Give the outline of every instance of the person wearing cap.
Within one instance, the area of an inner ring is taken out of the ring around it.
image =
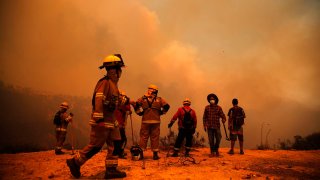
[[[157,97],[158,91],[158,87],[152,84],[148,86],[148,88],[147,93],[142,97],[137,100],[135,104],[135,112],[140,116],[142,116],[142,120],[140,132],[140,140],[139,144],[141,148],[145,150],[147,146],[147,143],[150,136],[151,144],[151,148],[153,152],[153,159],[157,161],[160,157],[158,155],[159,148],[160,126],[160,116],[166,114],[170,107],[168,103],[162,98],[158,96]],[[139,158],[141,159],[145,158],[143,156]]]
[[[121,178],[126,177],[126,173],[118,170],[118,156],[112,154],[114,147],[112,142],[116,139],[120,139],[120,134],[119,129],[116,125],[116,120],[114,114],[115,109],[123,104],[127,103],[128,99],[124,98],[120,99],[119,94],[118,86],[117,85],[122,73],[122,67],[124,67],[124,63],[122,59],[120,54],[113,54],[115,55],[110,55],[105,58],[102,66],[98,67],[102,70],[104,68],[107,72],[106,76],[100,79],[97,83],[94,90],[92,100],[92,108],[91,119],[88,123],[91,125],[90,140],[89,144],[81,150],[72,158],[67,160],[67,164],[72,174],[75,178],[80,178],[81,174],[80,172],[80,168],[85,162],[91,158],[100,151],[105,143],[107,144],[107,151],[108,151],[105,162],[106,171],[105,174],[105,179]]]
[[[234,154],[234,148],[235,142],[237,139],[238,136],[240,149],[240,154],[244,154],[243,147],[243,143],[244,139],[243,136],[243,132],[244,118],[246,118],[246,116],[244,110],[239,106],[238,105],[238,99],[234,98],[232,101],[233,107],[229,109],[228,116],[228,128],[230,131],[231,148],[228,153],[229,154]]]
[[[211,154],[210,152],[210,157],[215,157],[213,156],[219,157],[219,147],[221,139],[220,123],[220,119],[222,119],[222,123],[226,123],[226,118],[221,107],[218,104],[219,100],[217,96],[214,94],[209,94],[207,97],[207,101],[210,103],[205,108],[203,116],[203,121],[204,131],[208,133],[208,137],[210,146]]]
[[[125,130],[127,122],[127,119],[128,115],[132,114],[130,103],[127,103],[117,107],[114,113],[115,113],[116,121],[117,121],[120,132],[121,138],[119,139],[114,140],[114,149],[113,154],[118,156],[119,158],[126,159],[124,150],[127,143],[127,139]],[[125,93],[124,91],[120,91],[120,99],[126,98],[124,99],[127,99],[128,98]]]
[[[58,155],[64,154],[64,152],[62,150],[63,145],[66,139],[67,131],[67,127],[70,122],[72,122],[73,113],[67,113],[67,111],[69,108],[69,106],[67,102],[63,102],[60,104],[60,108],[59,111],[55,114],[54,119],[54,125],[56,126],[55,130],[56,136],[56,141],[55,154]]]
[[[182,143],[184,139],[186,139],[185,150],[186,148],[185,155],[186,157],[190,156],[189,153],[191,151],[193,135],[195,131],[197,124],[197,119],[195,111],[190,107],[191,103],[190,99],[186,98],[183,102],[183,107],[178,108],[178,110],[174,115],[168,125],[168,128],[171,128],[174,123],[178,118],[178,124],[179,132],[174,147],[174,152],[172,156],[173,157],[178,157],[178,153],[180,149]]]

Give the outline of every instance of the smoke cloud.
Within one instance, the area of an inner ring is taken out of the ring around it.
[[[318,49],[320,44],[319,1],[223,1],[180,1],[176,0],[154,1],[104,1],[100,0],[86,1],[69,1],[65,0],[47,1],[36,0],[28,1],[1,1],[0,70],[0,79],[7,83],[34,89],[40,92],[50,94],[63,94],[79,96],[91,96],[95,83],[106,72],[97,69],[104,56],[115,53],[121,53],[127,66],[124,70],[119,87],[135,100],[144,94],[148,85],[152,83],[159,86],[159,95],[169,102],[171,109],[169,113],[163,117],[162,134],[166,133],[166,125],[186,96],[190,98],[198,116],[198,129],[203,136],[202,117],[207,94],[216,93],[220,100],[219,104],[226,114],[231,106],[231,100],[235,97],[239,99],[239,104],[246,112],[245,138],[247,147],[253,147],[260,143],[261,126],[264,122],[263,139],[270,128],[269,144],[276,143],[277,139],[290,138],[296,134],[305,135],[320,130],[319,119],[320,115],[319,80],[320,54]],[[139,118],[135,116],[137,123]]]

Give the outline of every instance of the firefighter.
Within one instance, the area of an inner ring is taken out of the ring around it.
[[[207,100],[210,104],[206,106],[204,111],[203,120],[204,131],[208,133],[208,137],[210,146],[211,154],[210,152],[210,157],[215,157],[213,156],[219,157],[219,147],[221,139],[220,123],[220,119],[222,119],[222,123],[225,123],[226,119],[225,114],[224,114],[222,109],[218,104],[219,101],[218,97],[214,94],[210,94],[207,96]]]
[[[243,133],[244,118],[246,118],[246,116],[243,109],[239,106],[238,105],[238,99],[234,98],[232,101],[233,107],[231,108],[230,109],[228,113],[228,128],[230,131],[231,148],[229,152],[227,153],[232,154],[234,154],[234,148],[235,142],[237,139],[238,136],[240,149],[240,154],[244,155],[243,146],[243,140],[244,142]]]
[[[178,123],[179,131],[174,147],[174,152],[172,156],[173,157],[178,157],[178,153],[180,149],[181,145],[182,141],[183,143],[184,138],[186,138],[185,150],[186,148],[185,155],[186,157],[190,156],[189,153],[191,149],[192,145],[193,133],[194,135],[197,124],[197,121],[196,114],[194,110],[190,108],[191,102],[189,98],[186,98],[183,102],[183,107],[180,107],[176,113],[175,113],[170,122],[168,125],[168,128],[171,128],[174,123],[177,119],[179,119]]]
[[[71,113],[68,114],[67,111],[69,108],[69,106],[67,102],[62,102],[60,105],[60,109],[55,115],[54,120],[54,124],[56,127],[55,131],[56,133],[56,141],[57,141],[55,149],[55,154],[58,155],[64,154],[64,152],[62,150],[63,143],[65,142],[67,132],[67,128],[68,124],[72,122],[72,120],[73,114]]]
[[[150,137],[151,142],[151,146],[153,153],[153,159],[157,161],[160,157],[158,155],[159,147],[160,125],[160,116],[165,114],[169,109],[170,107],[168,103],[162,98],[158,96],[157,97],[158,91],[158,87],[152,84],[148,86],[148,88],[147,93],[136,101],[135,110],[136,113],[140,116],[142,116],[142,120],[140,132],[140,142],[139,144],[142,149],[146,150],[147,144],[149,137]],[[143,156],[139,158],[143,160]]]
[[[114,140],[114,149],[113,154],[118,156],[119,158],[126,159],[124,150],[127,143],[127,139],[125,129],[128,115],[132,114],[131,108],[129,103],[123,105],[118,107],[115,111],[115,116],[118,123],[119,131],[120,129],[120,134],[121,138],[117,140]],[[120,91],[120,96],[126,96],[125,92],[124,91]]]
[[[117,169],[118,163],[118,156],[114,156],[112,153],[114,148],[113,143],[113,139],[119,139],[120,135],[119,129],[115,127],[115,121],[114,112],[117,106],[127,103],[128,99],[124,96],[121,100],[119,96],[119,91],[117,85],[122,72],[122,67],[124,67],[124,63],[122,59],[120,54],[114,54],[106,57],[103,62],[103,65],[98,68],[103,69],[104,67],[107,72],[106,76],[105,76],[99,80],[94,90],[92,101],[92,110],[91,119],[89,123],[91,125],[90,140],[89,144],[81,150],[71,159],[67,159],[67,164],[73,176],[77,178],[81,177],[80,168],[86,161],[99,152],[105,143],[107,144],[107,151],[108,151],[105,162],[106,170],[105,175],[105,179],[120,178],[126,177],[126,173],[122,172]]]

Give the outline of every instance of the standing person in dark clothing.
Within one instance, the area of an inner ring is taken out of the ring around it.
[[[210,151],[211,149],[210,157],[219,156],[219,147],[221,138],[220,123],[220,118],[222,119],[222,123],[225,123],[226,119],[225,114],[224,114],[222,109],[218,104],[219,100],[217,96],[214,94],[210,94],[207,96],[207,100],[210,104],[205,107],[203,118],[203,123],[204,129],[208,134],[209,141],[210,145]]]
[[[127,139],[125,130],[127,121],[126,122],[128,115],[132,114],[131,108],[129,102],[127,102],[127,104],[122,105],[117,108],[114,113],[115,113],[115,117],[117,122],[118,122],[118,125],[120,132],[121,139],[117,140],[114,140],[114,149],[113,153],[114,155],[118,155],[119,158],[126,159],[124,150],[127,143]],[[123,96],[127,97],[124,91],[120,91],[120,97],[124,97]],[[130,98],[125,98],[128,99]]]
[[[55,114],[54,120],[54,124],[56,127],[55,132],[56,130],[56,139],[57,141],[55,149],[55,154],[58,155],[64,154],[64,152],[62,150],[63,145],[66,139],[67,132],[67,128],[68,124],[72,122],[72,120],[73,114],[71,113],[68,114],[67,111],[69,108],[69,106],[67,102],[62,102],[60,106],[60,110]]]
[[[175,113],[170,122],[168,125],[168,128],[171,128],[174,123],[177,119],[179,119],[178,123],[179,131],[174,147],[174,153],[171,157],[178,157],[178,153],[180,149],[181,145],[182,141],[183,143],[184,138],[186,138],[186,142],[185,147],[186,148],[185,155],[186,157],[190,156],[189,153],[191,151],[193,135],[195,131],[197,125],[197,121],[196,114],[194,110],[190,108],[191,102],[189,98],[186,98],[183,102],[183,107],[180,107],[176,113]]]
[[[235,142],[237,139],[238,136],[240,149],[240,154],[244,154],[243,147],[243,143],[244,139],[243,136],[243,132],[244,118],[246,118],[246,116],[244,110],[240,107],[238,105],[238,98],[237,100],[236,98],[232,100],[233,107],[231,108],[230,109],[228,113],[228,129],[230,130],[231,148],[229,152],[228,153],[230,154],[234,154],[234,148]]]

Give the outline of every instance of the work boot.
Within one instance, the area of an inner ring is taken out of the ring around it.
[[[126,177],[126,173],[118,170],[117,169],[116,167],[108,167],[106,168],[105,177],[103,178],[107,179],[122,178]]]
[[[73,158],[71,159],[67,159],[66,161],[72,175],[76,178],[80,178],[81,175],[80,170],[80,166],[76,164],[75,159]]]
[[[64,152],[60,149],[55,149],[55,154],[57,155],[61,155],[66,153]]]
[[[240,154],[243,155],[244,153],[244,151],[242,150],[240,150]]]
[[[158,156],[158,152],[154,151],[156,152],[153,152],[153,160],[157,160],[161,158]]]
[[[233,155],[234,154],[234,150],[232,149],[230,149],[228,153],[228,154]]]
[[[243,141],[239,141],[240,149],[240,154],[243,155],[244,154],[243,147]]]
[[[178,157],[179,156],[178,153],[180,151],[174,150],[174,153],[170,156],[173,157]]]
[[[125,150],[123,149],[122,148],[119,152],[118,158],[119,157],[121,159],[128,159],[126,157],[127,153],[123,151]]]
[[[117,156],[121,159],[127,159],[124,153],[122,153]]]
[[[219,157],[220,155],[219,151],[217,149],[216,153],[216,157]]]

